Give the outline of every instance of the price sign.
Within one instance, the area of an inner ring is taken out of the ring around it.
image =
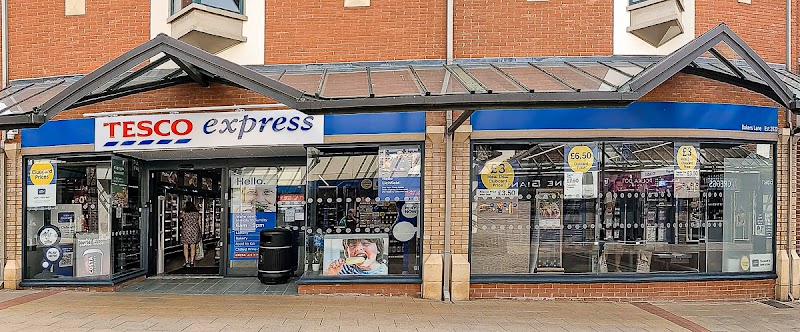
[[[578,173],[585,173],[592,169],[594,165],[594,154],[591,148],[587,146],[583,145],[579,145],[572,148],[568,153],[567,159],[569,167],[573,172]]]
[[[514,169],[510,163],[506,162],[487,162],[481,172],[481,181],[487,189],[497,190],[498,189],[508,189],[513,185],[514,179]]]
[[[683,145],[678,148],[675,156],[677,164],[680,170],[686,171],[695,169],[697,165],[697,151],[695,147],[691,145]]]

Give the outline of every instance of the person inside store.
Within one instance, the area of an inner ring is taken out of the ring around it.
[[[339,221],[336,226],[339,227],[355,227],[356,224],[358,220],[357,214],[355,209],[349,209],[346,216],[342,217]]]
[[[183,250],[185,261],[184,267],[194,267],[194,259],[196,252],[196,245],[200,240],[200,216],[198,211],[193,202],[187,200],[179,217],[180,221],[181,242],[183,245]]]
[[[329,266],[326,274],[331,275],[383,275],[388,273],[387,260],[386,254],[384,248],[384,239],[376,238],[369,239],[344,239],[342,244],[344,249],[344,258],[333,261]]]

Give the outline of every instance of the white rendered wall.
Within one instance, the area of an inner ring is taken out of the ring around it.
[[[684,29],[683,33],[657,48],[649,44],[643,40],[628,32],[626,30],[630,24],[630,14],[626,9],[629,4],[629,0],[614,0],[613,54],[618,55],[665,55],[671,53],[695,38],[695,0],[682,0],[684,8],[682,24]]]
[[[217,55],[225,59],[241,65],[259,65],[264,64],[265,44],[265,0],[245,0],[244,13],[247,17],[247,21],[243,22],[243,36],[247,38],[246,42],[238,44],[219,53]],[[171,35],[171,28],[167,21],[170,15],[170,0],[151,0],[151,8],[150,31],[151,39],[160,33]]]

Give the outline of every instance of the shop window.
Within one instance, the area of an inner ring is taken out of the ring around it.
[[[141,268],[140,228],[138,174],[138,164],[132,160],[107,156],[87,158],[36,158],[26,159],[26,187],[25,198],[26,220],[26,255],[25,278],[32,279],[72,278],[91,279],[109,279],[113,274]]]
[[[230,233],[229,264],[228,275],[253,275],[257,270],[260,230],[278,227],[292,230],[298,244],[302,245],[301,228],[305,228],[306,211],[305,196],[306,192],[305,183],[305,166],[284,166],[282,167],[244,167],[231,169],[230,176],[231,200]]]
[[[472,274],[598,273],[703,272],[773,272],[774,191],[773,146],[769,144],[714,144],[699,142],[657,142],[603,142],[475,144],[473,151],[473,188],[471,254]]]
[[[419,274],[419,261],[420,179],[422,158],[420,145],[381,146],[344,149],[308,148],[308,220],[306,226],[306,276],[362,275],[367,276],[413,274]]]

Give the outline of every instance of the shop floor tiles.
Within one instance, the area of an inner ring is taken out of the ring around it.
[[[298,289],[295,277],[287,284],[269,285],[263,284],[256,278],[217,278],[149,278],[142,281],[128,285],[119,290],[120,292],[137,293],[184,294],[233,294],[237,295],[248,294],[283,295],[297,295]]]

